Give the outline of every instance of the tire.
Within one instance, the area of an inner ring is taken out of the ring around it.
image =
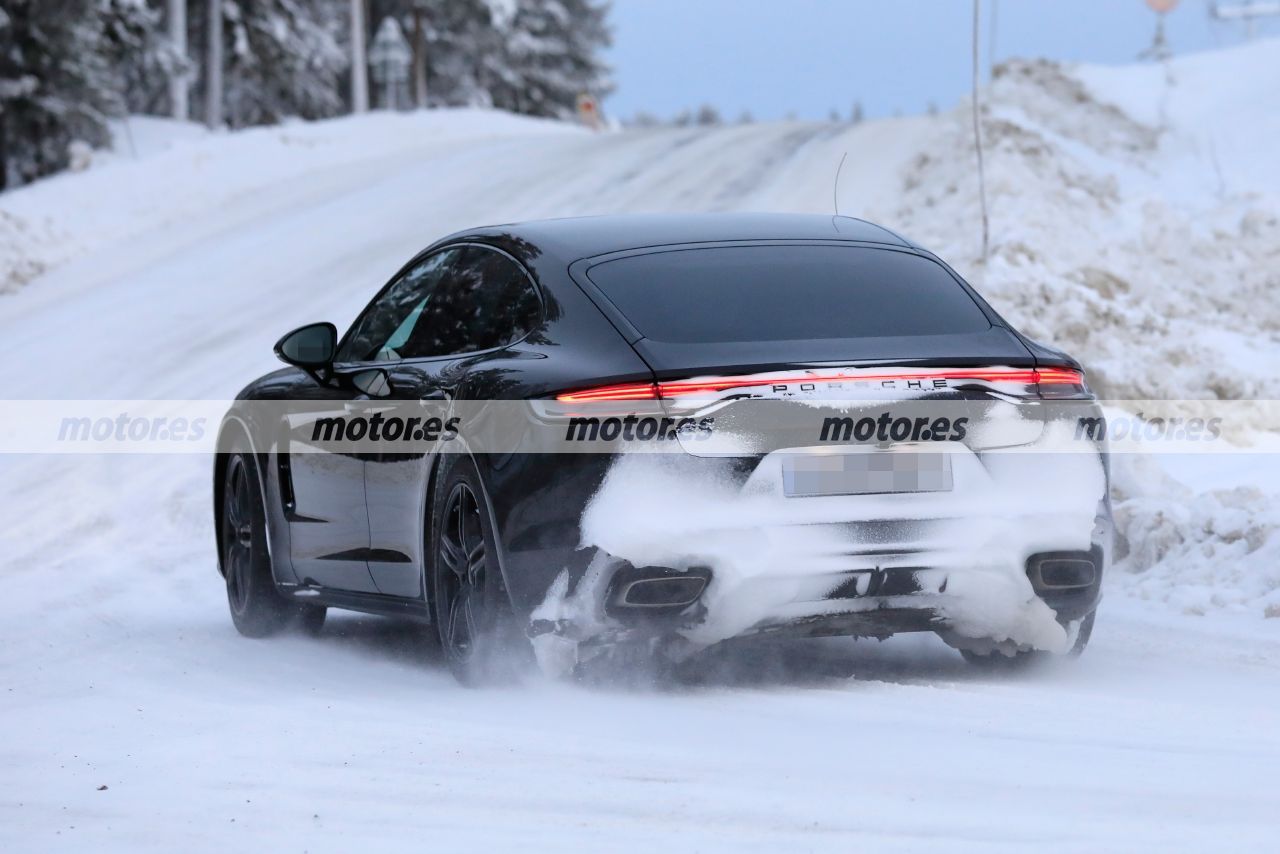
[[[513,664],[530,651],[529,643],[516,630],[509,597],[502,580],[493,524],[478,471],[468,458],[451,456],[443,460],[431,506],[430,551],[430,596],[440,648],[450,671],[461,684],[469,686],[510,680],[514,673]]]
[[[276,634],[290,626],[299,615],[297,607],[283,598],[276,589],[266,542],[266,521],[257,472],[251,454],[244,452],[236,452],[229,455],[224,476],[220,525],[221,531],[222,565],[231,617],[237,630],[246,637],[261,638]]]
[[[968,650],[960,649],[961,655],[972,665],[991,671],[1014,671],[1024,669],[1037,663],[1056,657],[1076,658],[1083,653],[1091,637],[1095,619],[1095,610],[1082,619],[1072,648],[1063,656],[1057,656],[1041,651],[1022,651],[1009,655],[998,652],[986,653],[976,653]]]

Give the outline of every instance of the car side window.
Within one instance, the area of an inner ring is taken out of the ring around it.
[[[433,349],[437,352],[462,353],[501,347],[520,339],[541,321],[541,303],[524,269],[506,255],[495,250],[473,245],[467,251],[441,298],[425,309],[431,316],[424,327],[444,340],[426,342],[424,349]]]
[[[464,254],[462,249],[452,248],[432,254],[405,272],[365,309],[356,322],[336,358],[337,362],[395,361],[406,357],[404,350],[422,320],[426,305],[437,298],[442,286]]]
[[[530,280],[517,263],[498,251],[474,245],[435,254],[407,272],[360,319],[338,361],[385,361],[462,354],[504,346],[522,337],[541,320],[541,304]]]

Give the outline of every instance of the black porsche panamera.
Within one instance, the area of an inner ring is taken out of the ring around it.
[[[1089,638],[1111,542],[1106,455],[1020,454],[1015,476],[1002,450],[1031,448],[1047,434],[1046,403],[1095,407],[1078,362],[1017,332],[939,258],[887,229],[852,218],[802,215],[652,215],[567,219],[472,229],[443,238],[416,255],[383,287],[340,339],[332,323],[311,324],[282,337],[275,352],[289,365],[246,386],[222,424],[213,481],[219,564],[236,628],[254,638],[293,627],[317,631],[333,607],[432,623],[456,675],[470,679],[487,637],[509,629],[519,644],[568,646],[570,669],[601,649],[628,645],[685,655],[744,635],[887,635],[933,630],[975,662],[1021,661],[1046,649],[1079,652]],[[673,516],[644,525],[654,493],[631,501],[621,464],[632,445],[662,439]],[[423,408],[405,432],[428,444],[325,446],[315,426],[373,412],[374,425],[394,422],[388,407]],[[730,519],[686,527],[708,500],[678,481],[715,483]],[[909,420],[903,433],[882,409],[885,401],[961,408]],[[1007,597],[1020,614],[1007,625],[981,621],[983,592]],[[986,424],[1035,423],[1032,431],[993,440]],[[489,444],[467,425],[497,421],[513,426]],[[734,440],[702,446],[689,436],[714,424]],[[1030,614],[1051,624],[1038,634],[1018,633]],[[745,405],[774,404],[763,429]],[[599,534],[601,517],[628,530],[626,538]],[[533,424],[551,424],[558,441],[536,437]],[[566,447],[576,432],[597,445]],[[583,523],[594,504],[595,530]]]

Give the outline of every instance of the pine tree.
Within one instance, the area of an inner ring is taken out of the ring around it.
[[[99,48],[116,75],[117,83],[130,113],[160,112],[168,107],[168,82],[171,75],[189,71],[190,63],[176,52],[163,27],[162,0],[97,0],[103,32]]]
[[[76,140],[100,147],[110,140],[106,120],[125,111],[115,74],[99,48],[104,31],[96,0],[7,0],[0,12],[0,189],[16,186],[63,168],[69,163],[69,147]]]
[[[163,0],[4,0],[0,10],[0,188],[20,184],[67,166],[73,140],[100,147],[109,141],[107,118],[135,112],[167,112],[169,80],[176,74],[189,73],[196,89],[202,88],[209,0],[187,0],[188,58],[178,55],[168,38]],[[600,99],[613,88],[599,51],[610,42],[606,3],[599,0],[370,0],[370,31],[388,14],[412,34],[415,6],[421,18],[429,104],[491,106],[533,115],[571,118],[582,93]],[[225,115],[232,127],[274,122],[286,117],[317,118],[339,114],[349,106],[346,78],[350,68],[348,0],[222,0],[225,64]]]
[[[722,119],[718,110],[712,104],[704,104],[698,109],[694,120],[697,125],[706,126],[714,126],[722,124]]]
[[[612,90],[607,68],[599,58],[599,50],[609,44],[606,4],[592,0],[371,0],[370,28],[376,30],[384,16],[395,16],[406,34],[414,33],[414,8],[417,4],[423,24],[428,101],[431,106],[491,106],[527,114],[570,118],[574,115],[578,96],[587,92],[598,99]]]
[[[347,37],[346,3],[341,0],[223,0],[225,102],[224,113],[227,123],[234,127],[277,122],[285,117],[318,118],[336,115],[344,109],[342,74],[349,67],[348,52],[343,49],[342,39]],[[204,87],[203,57],[208,13],[204,0],[191,0],[188,8],[189,40],[199,77],[197,86]]]
[[[611,42],[606,20],[608,7],[591,0],[514,0],[514,12],[506,25],[496,18],[492,29],[501,42],[486,58],[486,73],[482,76],[495,106],[530,115],[567,118],[574,114],[578,97],[585,93],[599,99],[613,89],[608,70],[599,56],[599,51]],[[491,7],[507,0],[487,0]]]
[[[429,104],[435,106],[492,106],[495,100],[492,93],[494,77],[500,77],[501,64],[496,60],[502,49],[502,38],[495,26],[495,13],[488,0],[456,0],[443,4],[433,4],[427,8],[426,56]],[[504,15],[498,14],[497,20],[504,23]]]

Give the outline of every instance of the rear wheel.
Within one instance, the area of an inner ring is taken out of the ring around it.
[[[270,557],[266,543],[266,524],[258,477],[250,454],[243,452],[230,454],[224,477],[221,529],[222,563],[230,612],[237,630],[243,635],[256,638],[275,634],[286,628],[298,614],[297,609],[277,592],[272,575]]]
[[[462,457],[445,460],[433,502],[431,591],[434,617],[442,650],[453,675],[466,686],[510,677],[513,663],[529,644],[515,630],[510,602],[498,566],[494,529],[475,464]]]

